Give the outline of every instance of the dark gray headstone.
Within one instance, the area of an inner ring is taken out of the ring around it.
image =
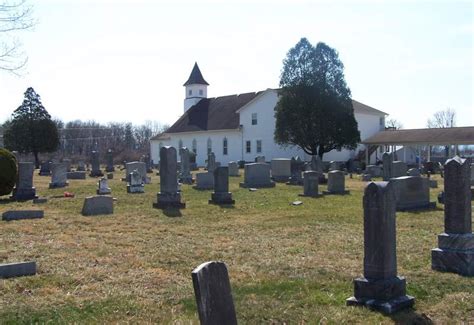
[[[362,305],[390,314],[413,305],[414,298],[406,295],[406,279],[397,275],[396,237],[395,202],[395,192],[391,183],[383,182],[370,182],[365,189],[363,198],[364,216],[364,277],[354,279],[354,297],[347,299],[347,305]]]
[[[10,210],[12,211],[7,211],[2,214],[2,220],[9,221],[13,220],[30,219],[34,219],[43,218],[44,216],[44,211],[42,210]]]
[[[67,163],[65,162],[61,162],[57,163],[52,163],[51,166],[51,170],[52,172],[51,177],[51,181],[49,184],[49,188],[60,188],[68,186],[67,177]]]
[[[106,172],[114,172],[115,170],[113,160],[113,151],[110,149],[109,148],[106,154]]]
[[[302,196],[317,197],[321,196],[318,189],[320,173],[316,171],[306,171],[302,174],[304,175],[303,180],[303,187],[304,193],[298,195]]]
[[[209,172],[206,172],[202,173],[197,173],[196,176],[196,185],[194,188],[202,190],[207,190],[214,189],[214,174]]]
[[[34,164],[31,162],[18,162],[18,173],[15,187],[12,194],[12,199],[20,201],[25,200],[31,200],[37,198],[36,194],[36,190],[33,186],[33,182]]]
[[[345,175],[343,171],[337,170],[333,170],[328,173],[328,184],[327,191],[323,191],[323,194],[336,194],[340,195],[349,194],[349,190],[345,190]]]
[[[42,176],[47,176],[51,175],[51,172],[50,167],[51,161],[46,161],[48,162],[42,162],[41,166],[40,167],[39,175]]]
[[[193,182],[192,176],[190,170],[190,156],[189,149],[185,147],[183,147],[179,150],[181,162],[180,167],[180,182],[184,184],[192,184]]]
[[[229,176],[228,167],[217,167],[214,171],[214,191],[211,195],[211,200],[209,200],[209,203],[218,204],[233,204],[236,202],[232,198],[232,194],[229,190]]]
[[[221,324],[232,325],[237,324],[237,320],[232,296],[230,283],[226,265],[221,262],[208,262],[202,264],[192,271],[192,277],[197,307],[201,325],[214,325]]]
[[[296,156],[291,159],[290,167],[291,169],[291,175],[287,183],[289,185],[302,185],[303,182],[302,173],[304,167],[304,163],[299,156]]]
[[[143,181],[142,176],[137,170],[133,170],[129,175],[128,180],[129,178],[129,181],[127,185],[127,193],[144,193],[144,185]]]
[[[391,177],[392,174],[391,170],[393,161],[394,161],[393,153],[385,152],[384,152],[382,156],[383,170],[383,179],[384,181],[388,181],[392,176]]]
[[[102,177],[103,175],[103,173],[100,168],[99,154],[100,153],[96,151],[92,151],[91,154],[91,171],[90,176],[95,177]]]
[[[152,204],[156,208],[162,209],[171,208],[185,208],[185,203],[181,203],[181,194],[178,189],[177,168],[177,153],[175,147],[163,146],[160,150],[160,191],[157,195],[157,203]]]
[[[36,273],[37,268],[36,266],[36,262],[32,261],[30,262],[9,263],[7,264],[0,264],[0,278],[8,278],[24,276],[35,275]]]
[[[472,216],[470,178],[470,171],[468,161],[457,156],[447,161],[444,167],[444,210],[445,232],[438,236],[438,248],[432,249],[432,269],[439,271],[452,272],[467,276],[474,276],[474,236],[472,233]]]
[[[109,188],[107,178],[102,177],[99,181],[97,185],[98,185],[97,194],[100,195],[104,195],[111,194],[111,189]]]
[[[287,182],[291,176],[291,159],[285,158],[276,158],[271,160],[271,167],[272,179],[277,182]]]
[[[113,214],[113,198],[110,196],[93,196],[89,197],[86,197],[83,205],[82,212],[82,216],[89,216],[102,215]]]

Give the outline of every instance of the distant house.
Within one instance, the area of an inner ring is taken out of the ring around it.
[[[184,113],[166,132],[151,138],[151,157],[155,162],[159,162],[159,149],[163,146],[173,146],[177,148],[185,146],[196,153],[196,161],[198,165],[204,165],[207,158],[207,154],[211,152],[215,153],[217,161],[226,164],[230,161],[254,161],[255,156],[265,156],[267,161],[276,158],[289,158],[298,154],[301,158],[309,159],[302,149],[294,146],[283,147],[274,142],[275,119],[274,110],[278,100],[278,89],[267,89],[262,91],[211,98],[207,98],[207,88],[208,86],[196,62],[188,79],[184,84],[185,90]],[[361,139],[365,139],[384,129],[386,113],[354,100],[353,104],[355,117],[357,121],[361,135]],[[331,151],[323,156],[324,161],[345,161],[356,156],[364,148],[361,144],[356,150]],[[375,160],[375,156],[370,160]]]

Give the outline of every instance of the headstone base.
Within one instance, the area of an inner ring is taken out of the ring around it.
[[[42,172],[40,171],[38,175],[41,176],[51,176],[51,172]]]
[[[235,200],[232,199],[232,193],[230,192],[213,192],[211,195],[211,200],[209,200],[209,204],[227,204],[232,205],[230,204],[235,204]]]
[[[153,203],[153,207],[159,209],[175,208],[179,209],[181,208],[185,208],[186,204],[181,202],[181,196],[180,192],[170,193],[163,193],[159,192],[157,195],[157,202]]]
[[[406,295],[406,281],[404,277],[395,277],[390,279],[375,280],[363,278],[358,278],[354,280],[354,296],[346,300],[346,304],[349,306],[364,306],[387,314],[391,314],[400,310],[413,306],[415,300],[414,297]]]
[[[405,211],[424,210],[428,210],[435,209],[436,207],[436,202],[430,202],[426,203],[420,203],[406,204],[400,205],[402,204],[397,204],[396,209],[396,211],[400,211],[401,212]]]
[[[244,188],[272,188],[276,186],[275,183],[276,182],[271,181],[271,182],[263,184],[248,184],[244,182],[239,183],[239,187]]]
[[[346,190],[342,191],[323,191],[323,194],[326,195],[346,195],[350,194],[350,191],[349,190]]]
[[[69,185],[68,182],[64,182],[66,183],[49,183],[49,189],[60,188],[67,187]]]
[[[11,199],[19,201],[22,201],[31,200],[39,197],[37,196],[36,195],[36,191],[35,187],[33,187],[29,189],[18,189],[14,188],[11,198]]]
[[[8,278],[24,276],[35,275],[36,273],[37,268],[36,266],[36,262],[32,261],[33,262],[22,262],[16,263],[0,264],[0,278]]]
[[[144,185],[129,185],[128,183],[127,188],[127,193],[144,193]]]
[[[474,234],[449,234],[443,233],[438,236],[438,244],[439,248],[432,249],[432,269],[438,271],[455,273],[466,276],[474,276]]]
[[[104,176],[103,172],[99,170],[97,171],[98,170],[94,171],[95,170],[91,171],[90,176],[91,177],[102,177]]]
[[[42,210],[10,210],[12,211],[7,211],[2,214],[2,220],[8,221],[15,220],[28,219],[32,219],[43,218],[44,216],[44,211]]]
[[[97,189],[96,192],[96,194],[101,195],[106,195],[111,194],[111,189],[109,188],[106,190],[102,189],[102,190]]]
[[[115,170],[115,168],[113,167],[108,167],[105,169],[107,173],[112,172],[116,171]]]

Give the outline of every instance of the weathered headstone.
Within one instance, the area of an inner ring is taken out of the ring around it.
[[[76,171],[80,172],[81,171],[86,171],[86,169],[84,161],[78,161],[77,167]]]
[[[340,195],[349,194],[349,191],[345,189],[345,175],[343,171],[337,170],[333,170],[328,173],[328,184],[327,191],[323,191],[323,194],[327,195],[328,194],[335,194]]]
[[[451,272],[466,276],[474,276],[474,236],[472,232],[472,214],[469,164],[467,161],[456,156],[445,163],[444,170],[444,220],[445,226],[444,233],[438,234],[438,248],[432,249],[432,269],[445,272]]]
[[[471,163],[470,166],[470,185],[473,186],[474,186],[474,163]]]
[[[392,164],[391,169],[391,173],[390,178],[393,178],[405,176],[407,175],[407,164],[402,161],[393,161]]]
[[[316,171],[306,171],[302,174],[304,175],[303,180],[303,187],[304,193],[302,194],[298,194],[301,196],[318,197],[322,196],[319,192],[318,186],[320,173]]]
[[[113,160],[113,153],[112,149],[108,149],[107,153],[106,154],[106,172],[114,172],[115,170]]]
[[[302,174],[304,163],[299,156],[298,156],[291,158],[291,175],[287,183],[289,185],[300,185],[303,183]]]
[[[211,200],[209,200],[209,203],[216,204],[233,204],[236,202],[232,198],[232,194],[229,190],[229,178],[228,167],[217,167],[214,171],[214,191],[211,195]]]
[[[319,174],[319,184],[326,184],[327,180],[325,176],[323,168],[323,164],[319,156],[317,155],[313,155],[310,161],[308,165],[307,163],[306,170],[309,171],[317,171]]]
[[[34,219],[43,218],[44,216],[44,211],[42,210],[9,210],[11,211],[7,211],[2,214],[2,220],[8,221],[15,220],[30,219]]]
[[[177,153],[175,147],[166,146],[160,147],[160,191],[157,195],[157,202],[153,204],[153,207],[161,209],[172,208],[185,208],[185,203],[181,203],[181,193],[178,189],[177,170]]]
[[[414,301],[413,297],[406,295],[406,281],[404,277],[397,276],[396,237],[395,202],[395,192],[391,183],[383,182],[370,182],[365,189],[363,198],[364,216],[364,277],[354,279],[354,296],[346,300],[347,305],[361,305],[390,314],[413,305]]]
[[[391,178],[389,183],[393,183],[396,196],[396,210],[401,211],[416,210],[431,209],[435,208],[436,204],[435,202],[430,202],[429,187],[429,180],[426,178],[418,176],[401,176],[403,177]]]
[[[236,177],[240,176],[238,163],[234,161],[232,161],[228,163],[229,175],[231,177]]]
[[[91,170],[92,168],[90,175],[92,177],[102,177],[103,175],[103,173],[100,168],[99,154],[100,153],[96,151],[92,151],[91,154]]]
[[[99,195],[101,196],[93,196],[85,198],[82,210],[82,216],[89,216],[102,215],[113,214],[113,198],[110,196],[105,196]]]
[[[34,164],[31,162],[18,162],[18,172],[17,176],[16,185],[13,191],[12,195],[12,199],[20,201],[25,200],[31,200],[37,198],[36,194],[36,190],[33,186],[33,182]]]
[[[383,179],[384,181],[388,181],[392,176],[391,170],[393,161],[394,161],[393,154],[394,153],[384,152],[382,156],[383,170]]]
[[[285,158],[276,158],[271,160],[271,167],[272,179],[276,182],[287,182],[291,176],[291,159]]]
[[[265,163],[265,156],[256,156],[254,161],[257,163]]]
[[[421,176],[421,173],[419,169],[417,168],[409,168],[407,172],[407,176]]]
[[[37,269],[36,262],[30,261],[31,262],[8,263],[4,264],[0,264],[0,278],[7,279],[5,278],[10,278],[24,276],[35,275]]]
[[[129,178],[129,182],[127,185],[127,193],[144,193],[144,185],[143,181],[142,176],[137,170],[133,170],[130,174],[128,178]]]
[[[150,179],[147,175],[146,170],[146,163],[142,162],[135,161],[133,162],[126,163],[126,175],[125,180],[130,183],[130,175],[135,169],[141,176],[142,180],[144,184],[148,184],[150,183]]]
[[[69,159],[63,159],[62,161],[66,166],[66,172],[70,172],[71,170],[71,160]]]
[[[63,162],[58,162],[60,163],[52,163],[51,166],[51,172],[52,170],[51,178],[51,182],[49,183],[49,187],[50,189],[55,188],[60,188],[68,186],[67,175],[67,163]]]
[[[196,184],[194,188],[196,189],[205,190],[214,189],[214,174],[209,172],[203,172],[205,173],[200,173],[196,174]]]
[[[231,288],[226,265],[221,262],[205,262],[192,271],[192,279],[200,322],[201,325],[215,325],[220,324],[233,325],[237,325],[237,320],[232,295]]]
[[[51,174],[50,166],[51,162],[52,161],[50,161],[42,162],[42,163],[40,167],[39,175],[42,176],[50,176]]]
[[[244,173],[244,182],[240,183],[240,187],[247,188],[262,188],[275,187],[275,182],[271,181],[270,174],[270,165],[265,163],[251,163],[245,165]]]
[[[215,154],[212,152],[208,154],[207,167],[207,171],[212,174],[214,170],[217,166],[216,165],[216,161]]]
[[[370,165],[366,166],[366,173],[371,175],[371,177],[382,177],[383,175],[383,171],[381,166],[377,165]]]
[[[193,179],[190,170],[190,160],[189,149],[185,147],[183,147],[179,149],[180,159],[181,159],[180,170],[180,174],[179,181],[184,184],[191,184],[193,183]]]
[[[340,170],[340,163],[336,161],[331,161],[329,164],[329,171],[335,171]]]
[[[106,178],[102,177],[99,181],[98,184],[98,188],[96,193],[99,195],[104,195],[111,194],[111,190],[108,185],[108,182]]]

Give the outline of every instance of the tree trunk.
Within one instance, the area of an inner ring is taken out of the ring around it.
[[[38,169],[40,168],[40,165],[38,156],[38,152],[36,151],[33,152],[35,159],[35,168]]]

